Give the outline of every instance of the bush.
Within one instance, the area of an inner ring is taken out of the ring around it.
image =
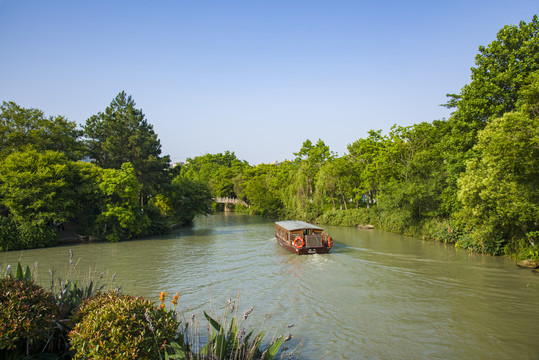
[[[76,353],[74,359],[105,359],[128,358],[158,359],[166,343],[174,342],[178,325],[174,312],[156,308],[151,301],[138,297],[120,294],[116,292],[108,292],[97,296],[84,302],[72,320],[75,325],[69,336],[72,348]]]
[[[14,350],[20,353],[26,351],[27,355],[33,349],[37,352],[41,341],[47,338],[49,332],[53,326],[53,321],[56,316],[56,305],[53,295],[29,280],[20,280],[8,276],[0,279],[0,349],[7,350]]]
[[[6,217],[0,217],[0,250],[4,251],[46,247],[55,245],[57,241],[57,235],[54,229],[47,227],[33,227],[18,224],[11,219]]]

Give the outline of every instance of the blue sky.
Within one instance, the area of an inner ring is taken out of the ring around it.
[[[395,124],[405,126],[449,117],[449,111],[438,105],[446,102],[445,93],[457,93],[467,83],[478,47],[490,43],[504,25],[530,21],[539,11],[538,1],[459,1],[244,0],[115,1],[0,1],[0,101],[14,101],[22,106],[42,109],[48,115],[63,115],[82,125],[91,115],[104,110],[122,89],[132,96],[158,134],[165,154],[175,161],[209,153],[234,151],[238,157],[252,164],[292,159],[306,138],[315,142],[320,138],[336,153],[343,155],[348,144],[365,137],[369,129],[382,129],[385,133]]]

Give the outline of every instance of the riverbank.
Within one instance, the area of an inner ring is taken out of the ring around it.
[[[368,224],[377,229],[414,237],[424,240],[436,241],[447,243],[454,244],[456,248],[461,248],[480,253],[492,255],[503,255],[515,260],[517,265],[522,264],[521,260],[529,260],[527,267],[535,269],[539,263],[539,253],[536,246],[525,246],[518,248],[506,246],[498,253],[493,254],[489,249],[483,248],[473,245],[470,239],[469,233],[450,220],[437,218],[425,218],[418,222],[406,221],[406,217],[398,211],[385,211],[373,206],[371,209],[360,208],[356,209],[328,211],[316,219],[317,223],[323,225],[343,226],[352,227],[360,227]]]

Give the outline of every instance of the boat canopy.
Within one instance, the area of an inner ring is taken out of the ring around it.
[[[285,220],[287,221],[281,221],[275,222],[275,224],[285,229],[285,230],[292,231],[304,229],[308,229],[323,230],[323,229],[317,226],[308,223],[303,221],[289,220]]]

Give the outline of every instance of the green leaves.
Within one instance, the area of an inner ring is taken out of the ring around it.
[[[52,117],[46,118],[43,111],[36,109],[28,109],[21,107],[13,102],[4,102],[0,109],[0,159],[14,152],[23,151],[30,145],[34,148],[40,151],[44,151],[48,150],[62,152],[71,160],[78,160],[82,155],[82,143],[78,141],[83,132],[77,129],[77,124],[68,120],[61,116]]]
[[[479,135],[479,141],[475,148],[479,157],[469,161],[465,172],[458,180],[459,189],[458,197],[464,206],[459,215],[472,230],[472,237],[477,244],[478,249],[484,249],[488,252],[500,253],[502,244],[528,238],[526,234],[539,230],[537,222],[539,217],[539,137],[538,118],[533,118],[521,112],[507,114],[491,122]]]
[[[21,224],[26,223],[32,226],[44,226],[55,222],[60,223],[66,222],[73,215],[74,197],[74,190],[71,185],[72,171],[71,163],[62,153],[50,151],[41,153],[29,147],[26,151],[14,153],[5,158],[0,164],[0,197],[3,203],[9,210],[14,220]]]
[[[168,156],[161,156],[161,145],[157,135],[153,130],[153,126],[147,122],[141,110],[135,108],[135,101],[122,90],[105,110],[87,119],[84,129],[84,133],[87,138],[87,144],[90,157],[102,168],[120,169],[124,163],[128,162],[132,164],[137,178],[141,186],[137,194],[142,205],[146,202],[148,196],[156,193],[161,183],[165,181],[165,171],[168,167],[170,160]]]
[[[264,335],[264,331],[257,333],[254,339],[250,341],[253,331],[251,331],[246,337],[243,330],[238,329],[235,318],[232,318],[227,332],[224,322],[223,325],[204,312],[205,317],[211,325],[213,329],[207,344],[201,350],[200,354],[215,356],[217,360],[232,359],[246,359],[261,358],[267,360],[273,359],[279,351],[284,339],[282,336],[273,342],[264,350],[260,348]]]

